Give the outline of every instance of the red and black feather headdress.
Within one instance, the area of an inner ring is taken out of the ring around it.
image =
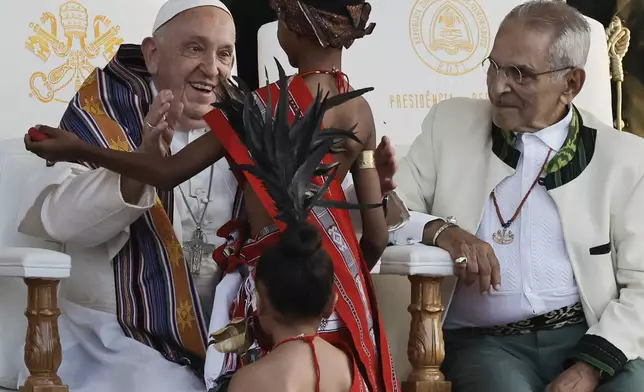
[[[335,176],[338,167],[338,163],[324,165],[322,161],[327,154],[340,152],[343,143],[348,139],[360,142],[354,133],[355,126],[348,130],[329,128],[322,128],[322,120],[326,111],[374,89],[366,88],[330,97],[322,94],[319,88],[313,103],[305,112],[297,115],[294,121],[289,122],[289,102],[288,79],[280,63],[276,60],[279,76],[278,86],[280,92],[275,112],[272,112],[272,98],[269,92],[267,106],[261,104],[255,93],[251,92],[239,78],[234,77],[235,84],[223,79],[218,101],[214,106],[223,112],[240,140],[246,147],[253,162],[253,165],[239,165],[240,169],[249,173],[259,179],[273,200],[278,214],[276,218],[287,224],[306,221],[310,208],[316,206],[351,209],[380,207],[380,205],[364,205],[328,200],[323,198]],[[315,176],[323,176],[324,182],[319,186],[312,181]]]

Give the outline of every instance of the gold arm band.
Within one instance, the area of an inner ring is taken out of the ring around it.
[[[356,165],[358,170],[367,169],[375,169],[376,167],[375,163],[374,150],[363,150],[359,155],[356,161]]]

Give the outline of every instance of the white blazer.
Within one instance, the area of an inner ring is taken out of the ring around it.
[[[608,366],[615,371],[627,361],[644,355],[644,140],[634,135],[620,132],[602,123],[589,113],[579,110],[581,123],[579,133],[580,144],[573,160],[560,171],[561,175],[557,180],[551,175],[545,178],[545,185],[560,214],[565,243],[572,264],[589,330],[583,343],[591,346],[593,352],[607,351],[610,355],[600,362],[616,359]],[[436,216],[455,216],[461,227],[471,233],[477,233],[490,192],[504,179],[514,173],[520,153],[508,144],[498,131],[492,131],[491,106],[488,101],[465,98],[454,98],[433,106],[422,125],[422,132],[414,141],[407,156],[401,162],[396,178],[397,192],[410,209]],[[455,285],[452,279],[445,284]]]

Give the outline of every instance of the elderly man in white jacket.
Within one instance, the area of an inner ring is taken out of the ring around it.
[[[452,291],[443,327],[447,349],[443,370],[454,391],[547,392],[640,391],[644,382],[644,152],[644,140],[611,128],[571,104],[585,82],[585,66],[590,45],[590,27],[582,15],[563,2],[531,1],[517,6],[502,22],[487,62],[487,81],[490,101],[458,98],[433,106],[396,177],[399,195],[414,212],[411,224],[394,234],[393,243],[404,244],[409,238],[447,250],[455,262],[459,281]]]

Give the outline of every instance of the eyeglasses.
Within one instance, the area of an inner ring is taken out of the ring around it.
[[[499,66],[491,57],[487,57],[482,64],[483,68],[487,67],[487,72],[488,76],[497,76],[501,72],[510,80],[518,84],[525,84],[536,79],[542,75],[550,74],[575,68],[570,66],[562,68],[536,73],[530,71],[524,68],[513,65],[505,66]]]

